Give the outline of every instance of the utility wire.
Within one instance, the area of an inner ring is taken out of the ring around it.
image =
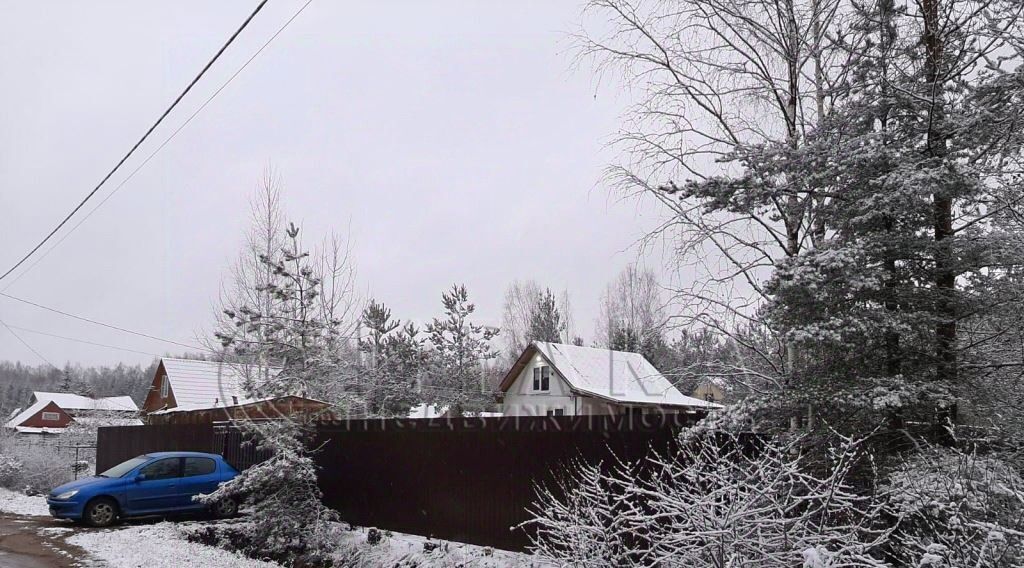
[[[59,369],[56,366],[28,343],[19,335],[7,323],[0,319],[0,323],[20,342],[40,359],[55,369]]]
[[[4,288],[4,292],[8,289],[43,260],[101,207],[129,181],[205,108],[259,55],[268,47],[271,42],[276,38],[311,4],[312,0],[308,1],[302,6],[232,75],[183,123],[138,166],[103,199],[58,240],[53,246],[48,249]]]
[[[15,329],[26,332],[54,338],[90,345],[102,347],[156,357],[161,357],[161,355],[155,353],[147,352],[126,348],[105,344],[54,334],[23,327],[9,325],[4,322],[4,326],[10,330]]]
[[[0,282],[9,275],[26,261],[63,227],[102,187],[120,168],[191,90],[253,19],[262,9],[268,0],[261,0],[252,13],[245,19],[241,25],[229,38],[181,93],[146,132],[73,210],[69,213],[37,244],[26,255],[0,276]]]
[[[89,318],[73,314],[28,300],[11,295],[4,292],[0,292],[0,296],[61,315],[81,321],[149,339],[179,346],[194,350],[207,351],[207,349],[184,343],[155,336],[99,321]]]

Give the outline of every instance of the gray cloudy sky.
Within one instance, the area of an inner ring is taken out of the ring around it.
[[[552,288],[570,290],[580,330],[589,341],[601,289],[624,265],[637,259],[631,244],[658,220],[634,201],[618,202],[600,185],[602,168],[616,157],[605,145],[628,101],[615,86],[599,86],[588,70],[574,70],[565,33],[578,26],[579,2],[349,2],[317,0],[177,137],[57,249],[7,289],[8,293],[137,330],[190,343],[209,324],[221,277],[239,249],[246,226],[247,202],[263,169],[270,163],[283,176],[285,208],[311,238],[332,230],[352,232],[361,288],[391,306],[398,317],[424,321],[440,313],[440,292],[455,282],[466,282],[483,323],[499,324],[504,288],[515,278],[532,278]],[[216,2],[4,2],[0,29],[0,263],[5,271],[92,187],[163,110],[257,3],[248,0]],[[206,78],[99,197],[115,187],[303,4],[295,0],[272,0]],[[175,348],[62,318],[0,298],[0,317],[10,325],[155,353]],[[150,357],[19,332],[34,348],[55,364],[142,362]],[[0,328],[0,358],[35,364],[39,359]]]

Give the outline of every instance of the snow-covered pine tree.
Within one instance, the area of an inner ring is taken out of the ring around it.
[[[431,379],[429,387],[434,403],[451,406],[455,412],[481,410],[492,402],[493,397],[486,384],[483,363],[495,357],[490,342],[498,334],[498,330],[474,323],[469,319],[475,310],[475,305],[471,303],[465,285],[456,284],[447,292],[441,293],[445,315],[444,319],[436,318],[425,327],[431,347],[430,375]]]
[[[358,373],[350,342],[355,326],[351,268],[346,250],[335,240],[314,256],[302,248],[299,238],[299,228],[292,224],[287,228],[282,249],[260,257],[274,277],[260,285],[267,304],[232,304],[223,311],[235,324],[220,329],[216,336],[224,348],[226,361],[251,372],[244,386],[250,399],[300,394],[334,403],[337,410],[362,412],[363,400],[355,384]],[[228,498],[245,501],[252,510],[248,550],[290,561],[301,556],[317,555],[326,548],[327,521],[335,515],[321,504],[315,468],[307,443],[312,432],[309,421],[315,417],[293,416],[283,420],[263,421],[240,421],[238,425],[256,435],[260,445],[273,451],[271,459],[247,469],[201,501],[210,502]]]
[[[555,297],[550,289],[545,289],[537,299],[530,316],[530,326],[527,335],[527,342],[536,340],[540,341],[557,343],[561,341],[566,328]]]
[[[417,388],[425,362],[425,354],[415,325],[410,322],[403,326],[400,320],[392,318],[390,308],[371,299],[363,313],[362,322],[368,333],[366,337],[360,340],[360,349],[364,357],[362,385],[367,401],[369,416],[406,416],[410,408],[419,402]]]
[[[1002,223],[1021,216],[1019,169],[1023,139],[1011,123],[1024,114],[1020,42],[1024,27],[1020,2],[925,1],[903,8],[888,0],[857,8],[847,46],[856,63],[831,116],[798,151],[767,147],[751,148],[743,157],[746,184],[766,172],[785,171],[806,181],[804,188],[825,204],[815,211],[824,229],[815,245],[777,264],[775,274],[765,288],[771,298],[766,314],[791,342],[800,345],[799,376],[807,381],[830,383],[833,388],[862,390],[874,383],[890,389],[919,385],[931,408],[926,411],[934,419],[934,404],[954,410],[954,395],[971,398],[972,366],[962,366],[978,348],[1013,329],[998,324],[1008,307],[1024,305],[1019,295],[1006,293],[1024,266],[1024,254]],[[902,414],[919,397],[913,396],[894,410]],[[965,320],[979,333],[960,337]],[[730,200],[740,199],[744,189],[734,189]],[[1019,356],[1011,365],[1024,365]]]

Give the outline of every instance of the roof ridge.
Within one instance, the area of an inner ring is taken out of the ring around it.
[[[537,340],[533,340],[533,343],[538,344],[543,344],[555,346],[562,346],[577,349],[582,349],[594,351],[600,351],[630,355],[637,355],[646,358],[642,353],[634,351],[629,351],[619,350],[602,347],[589,346],[570,344],[572,343],[550,342],[546,342]]]

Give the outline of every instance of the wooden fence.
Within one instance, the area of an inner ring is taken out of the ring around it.
[[[529,519],[528,509],[536,498],[536,483],[549,485],[576,460],[609,463],[615,459],[636,460],[653,450],[666,451],[674,447],[679,430],[692,425],[698,417],[689,413],[664,415],[432,419],[354,420],[318,424],[315,440],[316,460],[324,503],[339,512],[342,519],[355,524],[514,550],[524,549],[529,543],[528,531],[515,528]],[[114,427],[100,429],[97,464],[98,472],[134,455],[161,450],[189,450],[222,453],[241,468],[261,459],[239,433],[208,425]]]

